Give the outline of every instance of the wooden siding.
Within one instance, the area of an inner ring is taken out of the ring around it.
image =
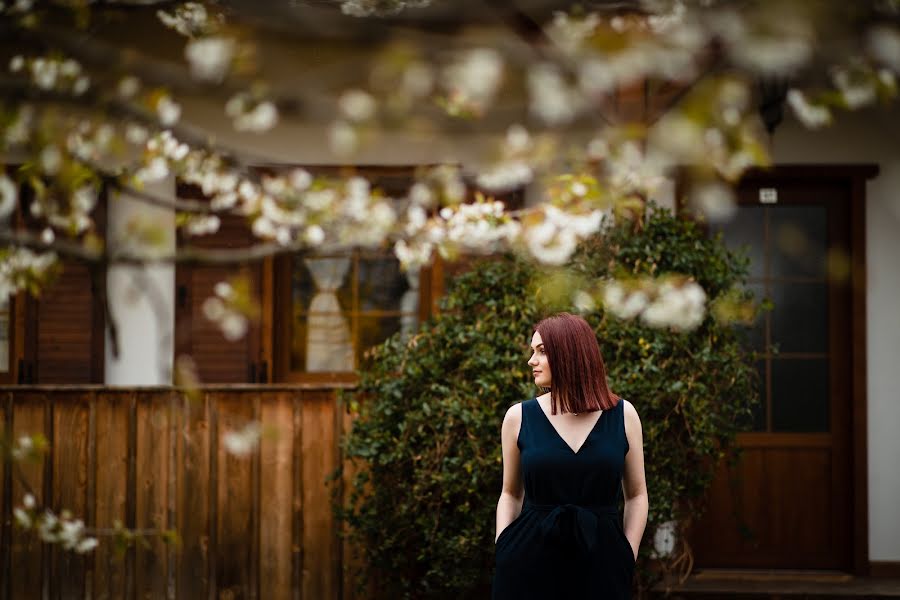
[[[36,313],[33,325],[36,345],[36,369],[34,382],[44,384],[63,384],[97,383],[102,381],[103,355],[103,328],[98,304],[95,300],[88,266],[80,263],[66,262],[59,276],[42,294],[36,303]]]
[[[304,386],[240,386],[203,388],[196,400],[172,388],[123,389],[98,386],[36,387],[0,387],[2,430],[12,436],[43,433],[52,446],[42,463],[24,465],[23,471],[40,505],[59,511],[68,507],[90,527],[109,528],[118,520],[130,528],[177,529],[179,543],[169,546],[155,538],[119,554],[109,538],[103,538],[94,553],[83,557],[40,542],[34,533],[13,526],[12,507],[20,505],[26,490],[5,464],[0,464],[0,600],[44,598],[288,598],[299,599],[352,598],[355,585],[342,571],[354,554],[340,537],[331,502],[333,487],[343,482],[325,482],[342,460],[338,440],[350,423],[337,398],[336,390]],[[222,440],[228,431],[239,428],[252,419],[260,421],[263,434],[257,453],[240,458],[227,452]]]

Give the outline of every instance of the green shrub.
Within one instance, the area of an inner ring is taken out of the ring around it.
[[[547,304],[547,278],[534,279],[535,268],[511,258],[483,262],[458,278],[442,305],[442,313],[408,341],[395,337],[374,350],[350,405],[359,415],[345,442],[345,453],[360,468],[352,484],[350,505],[339,509],[378,584],[380,598],[486,598],[492,571],[496,503],[499,496],[502,470],[499,428],[508,406],[535,394],[526,363],[532,327],[545,314],[570,307]],[[647,556],[654,525],[698,512],[698,503],[712,476],[710,466],[726,451],[740,423],[747,422],[755,397],[753,364],[741,347],[738,331],[709,317],[699,328],[687,334],[647,328],[636,322],[620,321],[599,311],[584,315],[595,328],[607,364],[612,390],[633,402],[642,419],[651,514],[641,553]],[[572,261],[567,277],[590,281],[610,275],[679,273],[692,275],[713,299],[729,290],[745,276],[747,260],[728,252],[718,240],[708,239],[696,225],[658,209],[642,223],[622,225],[583,247]]]

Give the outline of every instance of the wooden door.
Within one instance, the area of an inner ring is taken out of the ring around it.
[[[776,173],[747,180],[739,189],[740,204],[735,218],[720,228],[728,246],[746,248],[751,260],[748,284],[758,298],[769,298],[775,305],[747,329],[747,343],[756,352],[761,400],[747,431],[737,438],[743,454],[736,465],[721,464],[709,494],[708,511],[693,525],[690,537],[697,567],[805,569],[852,569],[854,562],[854,524],[860,507],[854,504],[854,402],[865,400],[853,396],[860,387],[853,382],[854,351],[853,320],[853,269],[861,267],[858,252],[863,245],[851,242],[852,229],[863,208],[853,206],[856,185],[849,179],[780,176]]]

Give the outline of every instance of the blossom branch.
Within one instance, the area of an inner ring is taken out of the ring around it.
[[[62,256],[83,262],[102,265],[127,265],[138,266],[173,263],[188,265],[237,265],[250,263],[281,254],[300,251],[305,247],[297,245],[285,246],[273,243],[263,243],[243,248],[213,249],[204,249],[192,247],[181,248],[175,254],[147,254],[143,255],[129,252],[110,253],[86,247],[76,242],[58,238],[51,244],[47,244],[38,236],[26,231],[0,230],[0,243],[40,251],[53,251]]]

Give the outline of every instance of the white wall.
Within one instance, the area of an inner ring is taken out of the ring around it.
[[[172,366],[174,331],[175,266],[171,263],[146,266],[113,265],[107,272],[107,289],[111,310],[116,324],[119,354],[114,357],[107,327],[105,350],[105,383],[109,385],[166,385],[172,383]],[[133,247],[136,252],[141,246],[131,227],[154,227],[162,236],[163,243],[147,247],[146,251],[169,255],[175,251],[175,215],[172,209],[149,206],[145,203],[116,194],[109,199],[107,229],[109,247]],[[170,177],[160,182],[146,185],[147,191],[162,196],[174,197],[174,178]]]
[[[775,133],[772,149],[776,163],[878,163],[881,174],[868,183],[866,211],[867,300],[869,556],[871,561],[900,561],[900,469],[897,465],[900,458],[900,326],[900,189],[900,110],[877,109],[861,114],[839,115],[834,126],[818,132],[808,132],[794,121],[786,121]]]

